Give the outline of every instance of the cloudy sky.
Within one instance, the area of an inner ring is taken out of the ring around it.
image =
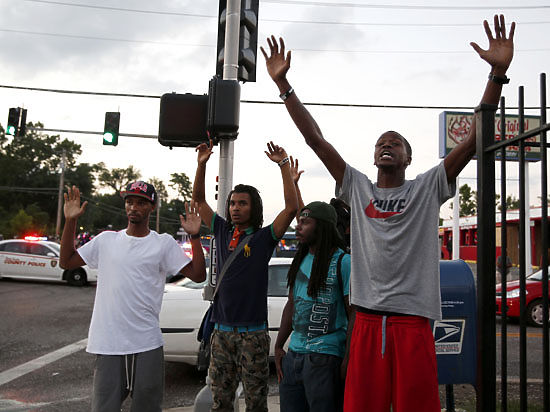
[[[516,105],[519,85],[525,85],[526,105],[535,107],[539,101],[539,74],[550,69],[550,7],[546,1],[475,0],[455,1],[353,0],[349,2],[295,0],[260,0],[259,38],[264,46],[267,35],[283,36],[289,49],[293,50],[292,65],[288,77],[302,101],[340,104],[475,107],[480,99],[490,67],[469,47],[470,40],[487,47],[482,21],[501,11],[509,21],[516,20],[516,54],[508,75],[512,82],[503,89],[509,105]],[[169,92],[206,94],[208,82],[215,72],[218,1],[211,0],[59,0],[0,0],[0,85],[153,95]],[[281,104],[241,104],[240,133],[235,143],[234,183],[249,183],[259,188],[264,198],[266,221],[272,220],[283,205],[280,172],[263,154],[267,140],[273,140],[299,159],[305,173],[300,181],[305,201],[331,198],[334,182],[304,142]],[[397,130],[411,141],[414,159],[406,177],[412,178],[438,162],[438,116],[442,109],[355,108],[309,106],[326,137],[349,163],[374,177],[373,148],[376,138],[386,130]],[[27,107],[29,121],[41,121],[46,128],[102,131],[105,111],[121,111],[120,133],[158,134],[159,99],[97,96],[16,90],[0,87],[0,123],[5,127],[9,107]],[[192,149],[162,147],[155,139],[120,137],[118,147],[103,146],[99,135],[65,134],[61,135],[83,145],[82,162],[105,162],[108,167],[136,166],[145,178],[158,177],[167,183],[171,172],[184,172],[193,180],[197,157]],[[278,102],[278,92],[266,72],[262,54],[258,57],[257,82],[242,85],[241,99]],[[207,196],[213,207],[215,178],[218,170],[217,148],[207,170]],[[540,193],[540,165],[531,165],[532,204]],[[462,174],[462,183],[475,184],[475,161]],[[517,165],[511,165],[509,175],[517,177]],[[509,192],[516,190],[517,182],[511,180]],[[442,216],[451,215],[447,207],[442,208]]]

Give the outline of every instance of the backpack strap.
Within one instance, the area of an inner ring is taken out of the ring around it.
[[[342,296],[344,296],[343,283],[342,276],[341,265],[344,255],[346,255],[345,251],[343,254],[342,252],[338,258],[337,265],[337,277],[339,286],[342,293]]]
[[[224,263],[221,272],[217,278],[216,283],[215,289],[213,294],[213,298],[215,297],[219,289],[219,286],[227,270],[236,257],[242,250],[244,247],[253,236],[255,234],[251,234],[246,236],[231,253]]]

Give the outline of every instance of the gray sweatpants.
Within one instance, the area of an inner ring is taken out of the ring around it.
[[[163,398],[164,384],[164,365],[163,346],[149,351],[127,355],[97,355],[95,363],[94,374],[92,404],[92,412],[120,412],[122,404],[129,394],[132,398],[131,412],[161,412],[161,406]]]

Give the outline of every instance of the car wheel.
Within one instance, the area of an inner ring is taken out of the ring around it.
[[[67,280],[70,285],[75,286],[82,286],[86,285],[87,281],[86,273],[81,269],[70,270],[67,276]]]
[[[541,299],[536,299],[529,304],[527,308],[527,322],[532,326],[536,326],[541,327],[543,322],[543,307]]]

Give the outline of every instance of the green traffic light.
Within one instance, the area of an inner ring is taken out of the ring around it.
[[[9,126],[8,125],[6,134],[10,135],[15,136],[15,132],[16,130],[15,126]]]
[[[114,137],[113,133],[107,132],[103,134],[103,140],[108,143],[113,143]]]

